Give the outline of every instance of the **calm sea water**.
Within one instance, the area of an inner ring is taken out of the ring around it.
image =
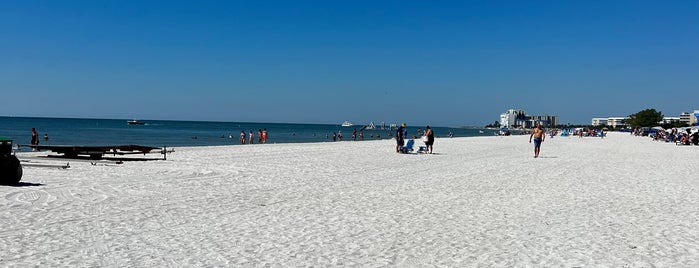
[[[352,139],[352,132],[355,128],[359,131],[362,126],[344,127],[339,125],[317,124],[252,123],[234,122],[169,121],[163,120],[142,120],[146,125],[128,125],[126,119],[85,119],[61,118],[5,117],[0,117],[0,135],[14,140],[14,144],[29,144],[31,137],[31,127],[36,128],[40,138],[40,145],[121,145],[132,144],[148,146],[201,146],[224,145],[240,145],[239,139],[241,131],[248,133],[253,130],[257,144],[257,130],[267,128],[269,134],[267,143],[286,143],[331,142],[333,132],[342,132],[345,141]],[[436,137],[446,137],[451,133],[456,137],[461,137],[493,135],[493,131],[461,128],[433,127]],[[394,130],[364,130],[364,140],[377,139],[391,139]],[[425,126],[408,126],[409,136],[417,135],[417,129]],[[49,140],[43,140],[44,134],[48,134]]]

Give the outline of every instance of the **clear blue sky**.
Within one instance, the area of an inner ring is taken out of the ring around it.
[[[413,125],[431,124],[437,126],[485,125],[499,119],[499,114],[510,108],[524,109],[528,114],[558,114],[561,123],[589,124],[592,117],[625,116],[651,107],[670,117],[699,108],[699,1],[132,1],[89,1],[0,1],[0,115],[66,117],[161,119],[254,122],[336,123],[349,120],[356,123],[381,122],[406,122]]]

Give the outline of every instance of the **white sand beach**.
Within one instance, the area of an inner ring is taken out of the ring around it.
[[[34,163],[70,163],[70,168],[24,167],[23,187],[0,186],[0,267],[14,267],[418,267],[699,267],[699,146],[678,146],[620,133],[610,133],[606,139],[569,137],[546,138],[537,160],[527,136],[455,138],[437,138],[433,155],[397,155],[394,140],[377,141],[176,148],[166,161],[126,162],[99,161],[95,166],[88,161],[30,158]],[[30,155],[19,153],[20,160]]]

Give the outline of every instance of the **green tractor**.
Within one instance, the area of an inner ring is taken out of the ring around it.
[[[22,167],[19,160],[16,156],[12,154],[12,140],[4,137],[0,137],[0,185],[15,185],[19,183],[23,174]]]

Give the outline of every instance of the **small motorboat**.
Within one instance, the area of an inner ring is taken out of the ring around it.
[[[130,125],[143,125],[146,123],[144,122],[140,121],[133,119],[135,120],[130,120],[126,122]]]

